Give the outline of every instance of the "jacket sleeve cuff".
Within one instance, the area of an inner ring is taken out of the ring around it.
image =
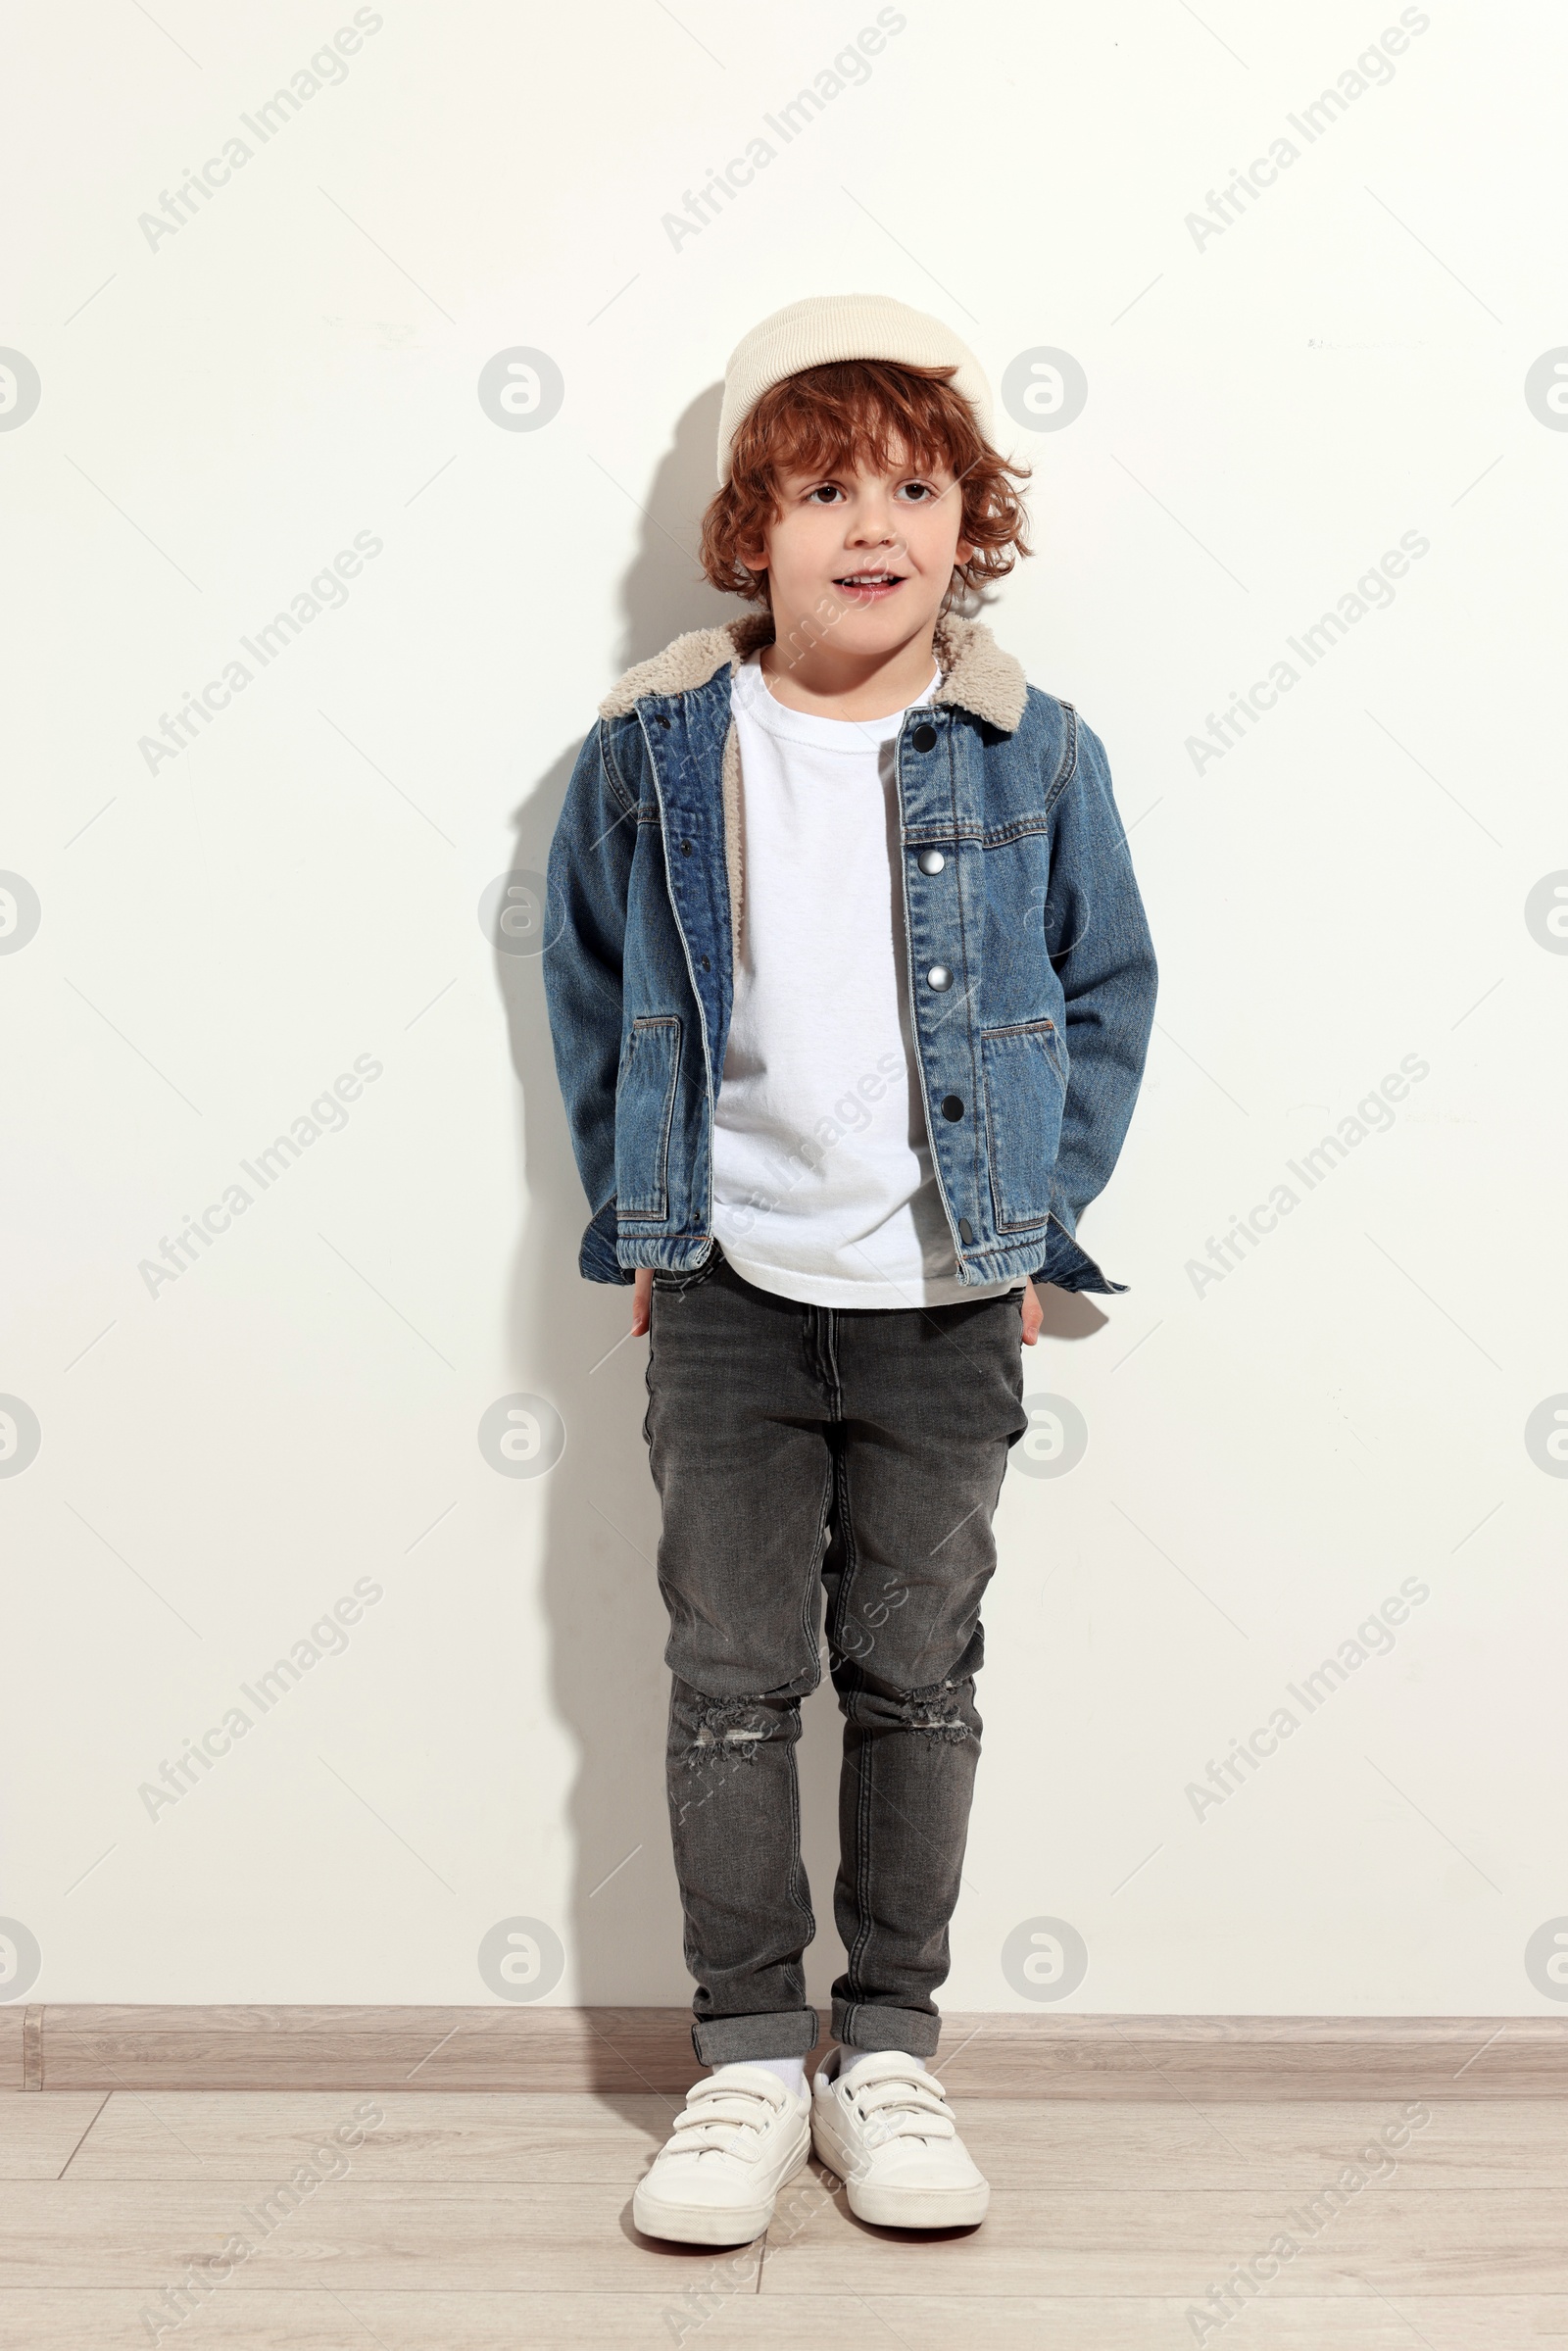
[[[1047,1283],[1068,1292],[1093,1292],[1107,1295],[1119,1295],[1126,1292],[1128,1285],[1110,1280],[1093,1258],[1085,1251],[1053,1210],[1050,1220],[1047,1253],[1043,1263],[1031,1276],[1033,1281]]]
[[[615,1201],[612,1196],[596,1213],[584,1231],[579,1253],[579,1273],[587,1280],[630,1286],[635,1280],[634,1273],[620,1265],[616,1254],[617,1223]]]

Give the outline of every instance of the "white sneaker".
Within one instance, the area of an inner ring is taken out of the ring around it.
[[[728,2245],[750,2243],[770,2225],[778,2191],[806,2166],[812,2144],[809,2101],[796,2097],[776,2075],[755,2065],[736,2063],[721,2067],[692,2087],[671,2136],[638,2186],[633,2199],[633,2224],[646,2235],[691,2243]]]
[[[822,2163],[845,2180],[851,2210],[858,2218],[875,2225],[913,2229],[972,2226],[985,2218],[991,2190],[958,2135],[942,2084],[915,2059],[899,2052],[868,2052],[847,2065],[838,2049],[815,2078],[811,2124],[815,2152]]]

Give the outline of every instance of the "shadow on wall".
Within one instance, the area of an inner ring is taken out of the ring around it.
[[[647,1341],[628,1337],[631,1289],[583,1282],[576,1265],[587,1211],[558,1089],[539,955],[497,954],[496,966],[521,1100],[527,1212],[513,1270],[509,1321],[516,1389],[550,1398],[566,1426],[565,1451],[549,1476],[543,1593],[550,1628],[553,1699],[577,1743],[577,1770],[568,1809],[574,1863],[569,1917],[551,1919],[565,1945],[580,2000],[591,2005],[687,2005],[692,1987],[683,1963],[681,1918],[670,1858],[663,1759],[669,1679],[662,1658],[667,1627],[655,1568],[660,1517],[642,1435]],[[622,585],[623,630],[611,674],[647,658],[683,630],[719,623],[744,609],[704,582],[696,559],[699,518],[712,492],[720,386],[713,386],[685,411],[648,498],[641,545]],[[803,1847],[818,1933],[807,1959],[808,1996],[826,2016],[829,1984],[844,1963],[831,1913],[836,1865],[839,1719],[824,1664],[823,1685],[808,1702],[800,1749]],[[516,812],[514,868],[541,874],[578,749],[575,744],[553,762]],[[1046,1292],[1047,1336],[1083,1337],[1105,1319],[1088,1301]],[[545,1916],[534,1891],[519,1876],[513,1895],[517,1912]],[[515,1789],[520,1843],[530,1789]]]
[[[588,1208],[575,1166],[556,1074],[539,955],[495,955],[520,1097],[527,1207],[513,1269],[509,1315],[514,1387],[553,1400],[567,1430],[564,1453],[548,1477],[542,1594],[549,1627],[552,1697],[577,1747],[567,1817],[573,1851],[569,1915],[556,1916],[520,1874],[513,1881],[512,1907],[548,1918],[562,1936],[579,1999],[593,2005],[687,2005],[691,1988],[682,1958],[682,1925],[670,1858],[662,1759],[669,1681],[662,1660],[667,1626],[654,1568],[660,1520],[642,1434],[647,1341],[627,1337],[632,1290],[582,1281],[576,1263]],[[716,624],[739,609],[703,580],[696,557],[700,516],[714,486],[714,452],[722,387],[715,385],[685,410],[648,494],[639,548],[622,583],[620,642],[603,649],[605,684],[686,629]],[[514,867],[541,875],[579,746],[574,742],[543,773],[515,814]],[[514,1791],[519,1852],[534,1793],[522,1784]]]

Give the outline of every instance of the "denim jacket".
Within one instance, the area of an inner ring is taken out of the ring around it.
[[[972,1285],[1028,1276],[1073,1291],[1121,1291],[1076,1243],[1077,1218],[1111,1175],[1141,1082],[1157,982],[1154,957],[1102,743],[1069,706],[1033,687],[982,623],[948,617],[938,627],[935,700],[905,715],[895,757],[911,1032],[918,1053],[930,1151],[961,1280]],[[690,1272],[710,1255],[713,1107],[724,1061],[746,906],[741,780],[729,701],[734,668],[773,632],[770,616],[759,613],[682,636],[618,681],[577,759],[550,853],[543,968],[556,1061],[590,1217],[578,1259],[585,1278],[626,1284],[639,1266]]]

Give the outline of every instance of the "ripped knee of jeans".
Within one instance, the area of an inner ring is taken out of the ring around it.
[[[890,1703],[899,1727],[918,1733],[930,1744],[965,1745],[976,1734],[968,1699],[971,1683],[949,1680],[936,1686],[898,1694]]]
[[[684,1738],[679,1752],[689,1771],[714,1769],[731,1762],[754,1763],[760,1746],[768,1739],[795,1736],[798,1702],[764,1698],[712,1699],[694,1695],[679,1711]]]

